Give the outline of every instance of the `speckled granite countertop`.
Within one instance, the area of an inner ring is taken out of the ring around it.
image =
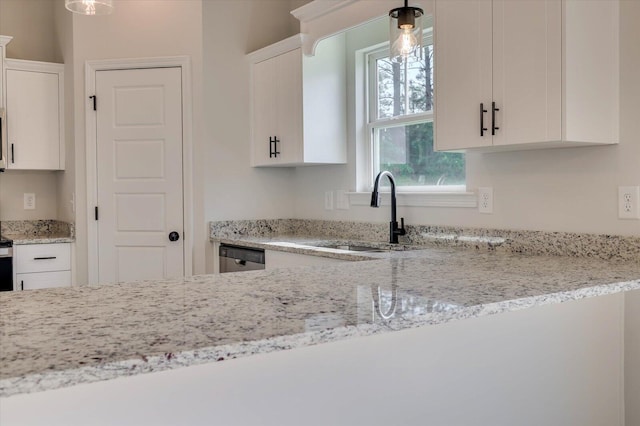
[[[423,326],[624,291],[640,289],[640,260],[612,261],[583,258],[531,256],[492,252],[475,252],[458,248],[429,248],[410,252],[410,257],[343,263],[335,265],[200,276],[183,279],[92,287],[54,289],[30,292],[6,292],[0,294],[0,396],[52,389],[78,384],[287,349]]]
[[[14,245],[47,244],[60,243],[70,243],[75,241],[75,228],[73,224],[54,220],[24,220],[19,221],[2,221],[1,226],[0,233],[4,236],[11,239]]]

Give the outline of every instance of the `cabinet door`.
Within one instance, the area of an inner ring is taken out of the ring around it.
[[[435,54],[435,142],[437,150],[450,150],[488,146],[492,146],[490,114],[492,94],[492,9],[490,1],[465,0],[437,0],[435,4],[434,38]],[[484,114],[484,125],[488,130],[481,136],[481,123],[480,106],[481,102],[488,112]]]
[[[500,111],[496,112],[496,125],[499,129],[493,138],[493,145],[508,145],[550,141],[557,141],[561,139],[561,43],[562,7],[560,0],[493,0],[493,100]]]
[[[279,145],[279,162],[285,164],[302,163],[303,136],[302,85],[302,54],[301,49],[296,49],[278,56],[277,67],[277,110],[278,138],[282,141]]]
[[[8,146],[8,166],[13,169],[46,170],[61,169],[60,138],[59,85],[59,74],[53,73],[7,69],[6,74],[6,91]]]
[[[276,137],[277,131],[277,104],[276,100],[277,88],[275,81],[277,74],[277,58],[273,58],[255,64],[252,69],[253,98],[252,111],[252,166],[259,166],[273,164],[277,159],[270,156],[270,138]]]
[[[17,274],[16,286],[16,290],[31,290],[48,288],[65,287],[71,286],[71,271],[58,271],[56,272],[43,272],[37,273]]]
[[[253,66],[253,154],[252,166],[258,166],[283,165],[300,163],[302,159],[302,58],[301,49],[296,49],[258,63]],[[278,139],[274,146],[270,141],[272,137]],[[272,150],[277,151],[277,155],[270,155]]]

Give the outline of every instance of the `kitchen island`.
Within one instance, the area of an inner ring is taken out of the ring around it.
[[[480,253],[458,248],[427,248],[408,252],[411,256],[345,263],[338,265],[202,276],[171,280],[0,294],[1,347],[0,358],[0,394],[7,404],[17,395],[136,375],[210,363],[233,366],[237,358],[255,359],[283,351],[295,355],[297,350],[363,341],[371,338],[427,329],[457,320],[469,321],[494,314],[502,314],[600,296],[613,295],[640,289],[640,265],[639,261],[606,261],[597,259],[539,256],[486,252]],[[403,363],[401,354],[396,362]]]

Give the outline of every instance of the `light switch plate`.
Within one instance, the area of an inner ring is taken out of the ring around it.
[[[36,197],[34,193],[24,193],[23,196],[24,210],[35,210],[36,204]]]

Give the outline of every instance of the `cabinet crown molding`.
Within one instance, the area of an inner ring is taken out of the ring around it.
[[[303,45],[305,38],[304,34],[298,34],[250,53],[247,55],[247,59],[253,64],[258,63],[293,50],[299,48]]]
[[[359,0],[315,0],[290,12],[290,13],[302,23],[306,23],[328,14],[339,10]]]

